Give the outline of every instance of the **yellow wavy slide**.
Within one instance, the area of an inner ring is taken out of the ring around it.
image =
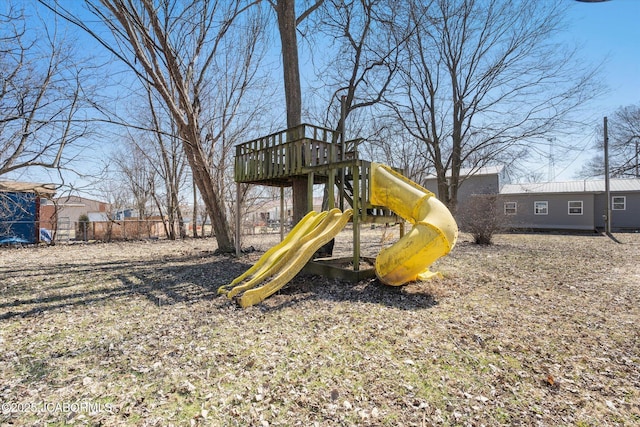
[[[287,235],[282,242],[265,252],[257,262],[244,273],[235,279],[229,284],[221,286],[218,290],[218,294],[222,294],[232,298],[239,293],[252,288],[269,276],[274,264],[279,260],[303,237],[318,226],[318,225],[326,216],[329,212],[319,212],[312,211],[299,221],[296,225]]]
[[[229,299],[241,294],[236,300],[243,308],[259,303],[280,289],[294,277],[312,257],[315,252],[332,239],[342,230],[352,216],[352,209],[342,212],[338,209],[332,209],[331,211],[318,213],[312,212],[300,221],[281,243],[263,255],[257,264],[231,283],[218,289],[218,293],[225,294]],[[261,282],[266,282],[263,286],[255,287]]]
[[[412,229],[393,245],[382,250],[376,258],[376,274],[383,284],[395,286],[401,285],[411,281],[427,279],[438,273],[429,272],[429,267],[439,258],[449,253],[456,243],[458,232],[456,221],[445,205],[436,198],[434,194],[386,166],[378,163],[372,163],[370,175],[370,200],[372,204],[387,207],[413,225]]]

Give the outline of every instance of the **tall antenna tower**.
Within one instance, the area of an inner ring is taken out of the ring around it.
[[[548,138],[549,144],[548,168],[548,181],[550,182],[554,181],[555,177],[555,163],[554,150],[555,138]]]

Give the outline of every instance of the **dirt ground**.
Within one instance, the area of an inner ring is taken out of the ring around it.
[[[256,306],[242,309],[216,291],[242,273],[279,239],[277,235],[248,236],[242,244],[257,249],[238,258],[215,255],[216,243],[213,239],[57,245],[52,247],[0,248],[0,425],[271,426],[400,426],[462,425],[625,426],[640,425],[640,234],[617,234],[618,243],[601,235],[499,234],[493,246],[476,246],[463,234],[453,251],[434,265],[444,278],[398,287],[386,287],[374,279],[353,283],[300,274],[281,291]],[[399,237],[397,228],[362,229],[362,253],[369,257]],[[335,255],[350,255],[353,233],[345,229],[337,239]]]

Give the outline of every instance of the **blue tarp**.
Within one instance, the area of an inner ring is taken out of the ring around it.
[[[25,239],[13,236],[14,237],[8,237],[0,239],[0,244],[27,244],[34,243],[33,241],[29,241]]]
[[[28,192],[5,192],[0,195],[0,243],[10,244],[27,243],[37,243],[38,233],[36,226],[37,220],[37,194]]]
[[[47,243],[51,243],[53,239],[51,232],[52,231],[42,228],[40,230],[40,241],[43,242]]]

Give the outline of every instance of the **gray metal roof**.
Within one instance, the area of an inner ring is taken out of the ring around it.
[[[472,176],[500,174],[503,171],[504,167],[503,165],[489,165],[484,167],[476,168],[460,168],[460,176]],[[450,175],[451,171],[448,171],[448,175]]]
[[[576,181],[554,182],[530,183],[510,184],[506,184],[500,189],[500,194],[526,194],[549,193],[597,193],[605,191],[605,179],[600,180],[588,180]],[[610,191],[615,192],[640,192],[640,179],[610,179]]]

